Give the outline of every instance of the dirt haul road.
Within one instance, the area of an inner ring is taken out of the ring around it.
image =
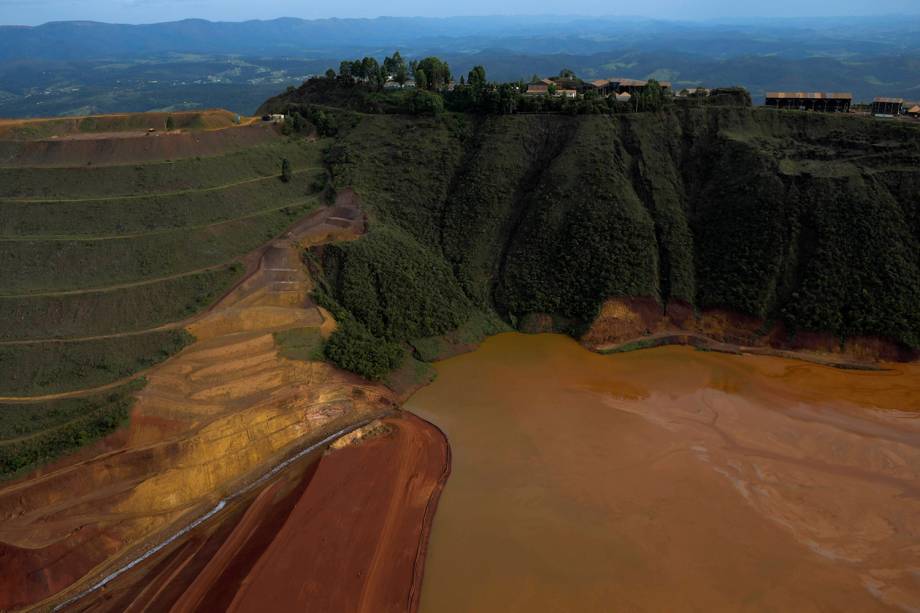
[[[206,111],[187,113],[154,113],[40,120],[0,120],[0,166],[15,167],[41,167],[88,166],[106,166],[218,155],[276,141],[283,137],[275,125],[252,118],[240,118],[240,123],[236,124],[236,115],[226,111]],[[167,132],[164,128],[168,115],[176,121],[176,129]],[[91,131],[86,131],[87,120],[93,124]]]
[[[430,523],[451,464],[446,438],[436,427],[410,414],[398,412],[341,438],[327,454],[287,470],[248,499],[221,511],[219,515],[105,587],[76,603],[77,609],[91,611],[155,610],[190,611],[413,611],[417,608]]]
[[[338,203],[294,226],[288,234],[259,250],[256,270],[205,315],[188,327],[198,341],[147,374],[148,381],[132,411],[131,426],[92,446],[0,489],[0,610],[36,605],[41,609],[79,593],[118,566],[118,559],[150,546],[160,536],[199,517],[220,500],[297,449],[344,427],[392,409],[392,392],[324,363],[289,360],[279,355],[273,332],[310,326],[328,335],[335,323],[308,298],[313,284],[300,258],[304,246],[358,237],[365,225],[352,193],[344,193]]]

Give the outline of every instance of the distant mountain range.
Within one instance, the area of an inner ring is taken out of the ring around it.
[[[837,57],[911,52],[920,49],[920,17],[805,19],[764,20],[733,23],[709,22],[676,22],[636,18],[604,18],[529,16],[493,16],[487,17],[339,19],[308,20],[285,18],[266,21],[226,22],[191,20],[145,25],[126,25],[91,22],[54,22],[35,27],[0,26],[0,61],[18,59],[52,59],[87,60],[147,54],[188,53],[301,56],[321,52],[371,52],[398,47],[410,50],[478,51],[497,47],[517,52],[586,54],[617,50],[672,51],[722,57],[752,54],[772,54],[790,57],[803,57],[816,54]]]
[[[91,22],[56,22],[34,27],[0,26],[0,116],[47,115],[222,106],[238,112],[250,112],[266,97],[315,73],[337,66],[340,59],[372,55],[379,59],[397,49],[410,58],[434,54],[445,58],[458,75],[481,63],[493,80],[514,80],[571,68],[582,77],[656,77],[682,85],[744,85],[758,98],[768,89],[852,91],[859,100],[881,95],[920,99],[920,17],[748,20],[741,22],[676,22],[637,18],[531,17],[487,17],[340,19],[306,20],[287,18],[268,21],[224,22],[192,20],[146,25],[126,25]]]

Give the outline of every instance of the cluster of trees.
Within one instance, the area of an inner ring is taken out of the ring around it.
[[[433,91],[438,91],[445,87],[451,82],[452,78],[448,64],[436,57],[431,56],[423,59],[417,62],[413,61],[411,64],[412,71],[415,78],[417,89]]]
[[[541,113],[555,113],[575,115],[584,114],[606,114],[636,112],[654,112],[662,110],[669,103],[669,98],[663,88],[656,81],[650,81],[646,88],[627,102],[620,102],[611,96],[603,96],[590,89],[577,99],[548,96],[525,95],[527,85],[522,82],[512,83],[492,83],[484,82],[478,85],[462,84],[450,91],[443,93],[445,108],[452,111],[486,114]]]
[[[406,63],[397,50],[393,56],[386,57],[382,66],[374,57],[365,57],[359,60],[350,61],[344,60],[340,63],[338,75],[331,69],[327,70],[326,77],[330,79],[337,77],[345,81],[359,80],[367,83],[368,87],[374,90],[380,90],[387,81],[391,78],[403,85],[408,79],[408,69]]]
[[[523,84],[519,83],[488,83],[485,68],[480,65],[470,70],[465,80],[462,76],[459,84],[450,91],[444,92],[445,106],[450,110],[460,112],[476,112],[486,114],[512,114],[520,107],[520,101]]]
[[[399,367],[405,355],[405,349],[397,343],[383,341],[369,333],[361,323],[347,316],[338,319],[338,327],[325,344],[324,353],[329,360],[341,368],[354,372],[372,381],[381,380],[390,372]]]
[[[306,133],[314,129],[319,136],[335,136],[338,131],[338,122],[332,114],[309,105],[302,105],[296,108],[288,108],[285,121],[281,129],[282,133],[286,135]]]
[[[358,241],[327,246],[323,252],[323,283],[317,299],[335,314],[341,326],[330,338],[325,347],[326,356],[337,365],[372,379],[378,379],[400,364],[405,355],[407,341],[439,335],[455,329],[470,318],[471,304],[454,280],[447,264],[402,230],[384,224]]]
[[[366,92],[365,98],[356,102],[357,95],[352,91],[349,101],[350,107],[369,112],[393,112],[422,115],[437,115],[443,110],[484,114],[543,113],[586,114],[602,114],[659,111],[669,104],[671,98],[656,80],[651,80],[627,102],[618,102],[614,97],[604,96],[588,88],[576,99],[548,96],[526,95],[527,83],[523,81],[500,83],[488,81],[485,68],[479,64],[453,84],[449,64],[434,56],[407,63],[397,51],[380,65],[374,58],[342,62],[338,73],[330,69],[326,74],[326,81]],[[373,93],[382,91],[386,82],[393,80],[402,85],[408,82],[409,74],[415,78],[415,92],[393,92],[385,102],[383,97],[372,97]],[[569,89],[579,89],[582,83],[571,70],[564,69],[549,88],[549,93],[553,95],[556,85]],[[314,88],[321,96],[331,94],[328,88],[322,89]]]
[[[447,86],[452,78],[448,64],[439,58],[432,56],[420,60],[407,63],[397,50],[392,56],[387,56],[381,65],[374,57],[364,57],[363,59],[351,61],[345,60],[341,62],[337,73],[331,68],[326,71],[325,75],[328,80],[338,79],[347,82],[360,81],[367,84],[368,88],[374,91],[382,90],[385,83],[391,80],[402,86],[408,82],[410,75],[414,78],[417,90],[437,91]]]

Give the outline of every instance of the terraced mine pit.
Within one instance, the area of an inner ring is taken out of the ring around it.
[[[299,254],[308,243],[359,236],[364,221],[346,194],[338,206],[324,208],[295,226],[282,238],[253,254],[257,268],[203,316],[186,325],[197,341],[147,376],[147,382],[132,410],[129,429],[80,461],[54,467],[0,490],[0,504],[4,517],[0,534],[6,572],[0,607],[33,604],[53,595],[78,591],[72,584],[126,549],[145,546],[144,539],[173,525],[184,525],[270,467],[306,440],[319,439],[352,423],[379,414],[393,406],[389,391],[319,362],[283,358],[274,334],[291,329],[313,329],[318,336],[330,331],[329,315],[309,301],[310,280]]]
[[[17,263],[19,276],[6,278],[0,302],[7,315],[0,345],[5,417],[0,452],[4,474],[15,479],[0,486],[0,609],[68,603],[119,570],[126,561],[154,550],[168,536],[237,498],[303,448],[387,412],[394,406],[392,392],[322,362],[308,350],[335,330],[335,320],[308,297],[314,285],[301,257],[305,248],[326,242],[351,240],[364,233],[365,220],[353,194],[344,190],[334,205],[324,206],[308,183],[324,171],[317,162],[321,143],[281,139],[272,131],[271,142],[210,158],[191,157],[175,162],[159,160],[143,166],[61,167],[39,171],[21,167],[0,169],[18,180],[4,185],[2,246],[6,256]],[[128,428],[16,479],[33,462],[71,451],[90,436],[110,431],[130,416]],[[300,161],[292,181],[283,184],[276,174],[282,155]],[[257,182],[265,185],[262,191],[232,195],[237,186]],[[44,251],[58,253],[54,266],[35,258]],[[53,227],[68,218],[66,236]],[[68,178],[55,184],[45,172]],[[224,229],[242,224],[228,236]]]
[[[679,347],[658,348],[612,356],[597,356],[563,336],[506,334],[488,339],[478,351],[437,364],[438,380],[412,397],[405,407],[442,428],[452,445],[453,469],[434,522],[421,602],[422,612],[605,610],[888,611],[920,608],[920,366],[894,365],[884,373],[843,370],[772,357],[724,355]]]

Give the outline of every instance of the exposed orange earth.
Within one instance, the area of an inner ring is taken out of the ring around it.
[[[452,442],[453,466],[433,527],[421,603],[422,612],[482,611],[911,611],[920,609],[920,364],[893,364],[884,372],[850,371],[767,356],[739,356],[668,347],[607,356],[590,353],[565,336],[505,334],[487,340],[478,351],[437,364],[438,380],[411,398],[405,407],[438,425]]]
[[[408,413],[402,419],[386,419],[383,423],[391,428],[390,433],[333,453],[322,460],[306,492],[241,586],[228,610],[245,612],[272,611],[415,611],[419,594],[429,528],[440,492],[449,472],[450,458],[446,440],[438,429]]]
[[[102,611],[151,610],[192,611],[412,611],[416,609],[430,523],[450,467],[450,457],[446,439],[435,427],[409,414],[401,413],[374,423],[337,441],[330,452],[303,466],[288,469],[256,495],[234,506],[158,555],[74,605],[81,610]]]
[[[280,356],[272,333],[293,328],[313,327],[327,334],[335,327],[331,317],[308,299],[313,284],[299,257],[305,246],[360,236],[365,224],[352,193],[345,192],[336,205],[323,208],[253,255],[248,276],[204,316],[188,324],[198,342],[146,374],[148,381],[133,409],[130,427],[71,457],[0,488],[0,610],[38,604],[40,609],[76,594],[117,565],[118,560],[150,547],[157,537],[191,521],[300,448],[342,428],[389,411],[394,405],[392,393],[381,385],[373,385],[324,363],[292,360]]]
[[[596,318],[580,340],[585,346],[603,353],[615,351],[638,342],[644,347],[671,345],[687,345],[733,353],[743,353],[789,357],[832,366],[873,368],[880,361],[908,362],[920,360],[920,351],[877,337],[850,337],[844,341],[832,334],[824,332],[790,331],[781,323],[768,324],[763,319],[721,309],[706,309],[699,311],[683,301],[669,301],[662,307],[656,299],[648,297],[610,298],[603,303]],[[531,317],[530,331],[551,331],[551,319],[547,316]]]
[[[0,120],[0,165],[17,167],[97,166],[118,165],[222,154],[273,141],[282,137],[273,124],[244,116],[237,124],[236,115],[227,111],[212,110],[195,112],[161,113],[147,113],[51,119]],[[171,117],[177,126],[171,131],[165,131],[166,117]]]
[[[0,139],[9,140],[35,140],[45,137],[56,136],[60,138],[104,132],[109,133],[134,132],[151,128],[159,129],[165,127],[166,120],[171,117],[177,129],[193,127],[199,130],[213,130],[236,126],[239,115],[223,109],[166,112],[116,113],[99,115],[12,119],[0,118]],[[240,124],[254,123],[258,118],[240,117]]]

